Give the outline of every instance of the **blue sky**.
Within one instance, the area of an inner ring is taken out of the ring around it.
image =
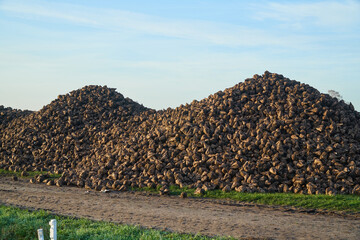
[[[351,102],[360,112],[360,1],[226,1],[202,0],[133,1],[93,0],[79,1],[0,0],[0,105],[22,109],[39,110],[58,96],[90,84],[106,85],[148,107],[159,109],[174,107],[197,100],[236,84],[256,74],[261,74],[266,70],[279,73],[291,79],[306,83],[325,93],[331,89],[340,92],[346,102]]]

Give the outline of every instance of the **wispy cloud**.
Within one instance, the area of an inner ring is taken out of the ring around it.
[[[359,26],[360,20],[360,1],[325,1],[305,3],[287,2],[283,3],[273,2],[269,2],[261,6],[255,6],[259,9],[256,15],[256,19],[266,20],[271,19],[281,21],[291,27],[306,27],[310,24],[337,30],[341,28],[347,28],[356,26]]]
[[[56,8],[57,6],[54,4],[44,2],[42,5],[40,2],[30,3],[31,2],[11,1],[4,1],[0,3],[0,10],[19,14],[23,17],[44,17],[49,18],[60,19],[79,24],[93,25],[97,25],[96,22],[88,18],[83,18],[78,16],[74,14],[70,14],[65,11],[62,11]]]
[[[294,47],[310,41],[309,37],[305,36],[292,36],[280,37],[265,30],[246,27],[240,25],[206,21],[182,20],[178,20],[170,19],[133,12],[119,10],[92,8],[83,6],[58,3],[53,3],[45,1],[3,1],[0,5],[0,10],[23,17],[57,21],[65,21],[69,23],[91,27],[105,29],[115,31],[125,29],[147,34],[154,35],[193,40],[215,45],[234,46],[271,46]]]

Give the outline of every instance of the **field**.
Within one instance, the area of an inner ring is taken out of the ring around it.
[[[50,214],[44,210],[36,211],[31,211],[24,209],[17,208],[9,206],[0,206],[0,239],[2,240],[21,239],[26,240],[34,239],[38,236],[36,230],[40,228],[44,229],[44,235],[49,235],[49,221],[52,219],[56,219],[58,223],[57,227],[59,239],[95,240],[110,239],[120,239],[124,240],[141,239],[145,240],[170,239],[178,240],[183,239],[200,240],[215,239],[220,240],[231,239],[233,238],[228,238],[218,237],[212,238],[200,235],[182,234],[168,232],[157,230],[142,228],[138,226],[121,225],[102,221],[93,221],[85,219],[79,219],[71,217],[57,216]]]
[[[29,212],[8,207],[2,207],[2,217],[6,217],[7,225],[16,232],[21,233],[25,219],[36,219],[31,221],[37,226],[42,225],[46,227],[51,214],[64,217],[55,217],[68,226],[60,232],[69,239],[89,239],[89,235],[107,234],[101,230],[110,230],[116,235],[105,235],[97,239],[208,239],[204,236],[231,236],[238,239],[299,239],[303,238],[312,239],[317,237],[323,239],[357,239],[360,233],[360,218],[358,198],[354,196],[322,196],[318,196],[312,200],[312,196],[289,195],[288,199],[284,195],[270,194],[266,195],[252,194],[235,195],[231,197],[232,193],[210,192],[201,197],[193,194],[192,190],[187,190],[189,197],[182,200],[178,195],[183,190],[171,188],[171,196],[159,196],[154,189],[150,191],[110,192],[105,193],[73,187],[64,186],[60,188],[43,184],[30,184],[28,179],[21,178],[14,182],[10,176],[2,176],[0,183],[0,203],[35,210],[45,210],[49,212]],[[302,208],[278,205],[279,204],[287,204],[300,198]],[[324,202],[323,207],[331,210],[323,210],[308,208],[306,202],[314,202],[312,206],[320,206]],[[247,202],[229,199],[239,197],[252,202]],[[277,205],[263,205],[258,202],[266,202]],[[35,216],[44,216],[44,224],[39,218]],[[10,224],[10,220],[18,224]],[[74,236],[65,234],[79,234]],[[4,232],[10,232],[7,228]],[[24,239],[21,237],[13,239]],[[347,204],[340,204],[347,201]]]

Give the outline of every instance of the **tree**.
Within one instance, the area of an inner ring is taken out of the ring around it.
[[[328,94],[332,97],[337,99],[340,100],[338,101],[343,100],[343,98],[340,94],[340,93],[334,90],[328,90]]]

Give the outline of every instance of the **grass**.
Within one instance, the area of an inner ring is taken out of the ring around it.
[[[0,169],[0,175],[5,176],[15,176],[23,178],[32,178],[36,176],[37,175],[44,174],[48,174],[50,177],[50,179],[54,179],[62,177],[61,176],[61,174],[53,174],[46,171],[28,171],[27,173],[28,175],[23,177],[21,176],[21,172],[16,172],[8,170],[2,169]]]
[[[107,239],[132,240],[137,239],[146,240],[171,239],[178,240],[182,239],[191,240],[200,240],[215,239],[219,240],[232,239],[234,238],[219,237],[213,238],[200,235],[196,235],[175,233],[151,229],[145,229],[137,226],[121,225],[113,223],[83,219],[77,219],[69,217],[57,216],[51,214],[43,210],[37,211],[31,211],[8,206],[0,205],[0,240],[10,240],[25,239],[23,240],[37,239],[37,229],[42,228],[44,231],[45,240],[49,239],[49,221],[52,219],[57,219],[57,234],[59,240],[65,239],[70,240],[74,239],[79,240],[100,240]]]
[[[186,192],[189,197],[202,197],[216,199],[229,199],[238,201],[269,205],[290,206],[311,209],[318,209],[334,211],[355,212],[360,212],[360,196],[354,195],[339,195],[331,196],[322,194],[316,195],[308,195],[289,193],[241,193],[234,191],[227,192],[227,193],[220,190],[214,190],[206,191],[204,195],[201,196],[194,194],[195,189],[182,188],[182,189],[176,186],[170,186],[170,195],[179,195],[183,192]],[[159,187],[156,189],[145,188],[136,190],[144,191],[157,192],[159,191]]]
[[[170,195],[180,195],[182,191],[187,193],[189,197],[201,197],[217,199],[229,199],[239,201],[270,205],[289,206],[311,209],[318,209],[334,211],[355,212],[360,212],[360,196],[354,195],[340,195],[330,196],[321,194],[319,195],[308,195],[289,193],[240,193],[235,191],[231,191],[226,193],[220,190],[213,190],[205,192],[205,194],[201,196],[194,194],[195,189],[181,188],[174,186],[170,186]],[[148,192],[158,193],[161,186],[158,186],[156,189],[152,188],[131,188],[131,190],[138,191],[150,191]],[[12,172],[4,169],[0,169],[0,175],[15,175],[20,177],[21,172]],[[45,174],[48,172],[28,172],[27,179],[39,174]],[[49,174],[53,178],[57,178],[62,175],[57,174]]]

